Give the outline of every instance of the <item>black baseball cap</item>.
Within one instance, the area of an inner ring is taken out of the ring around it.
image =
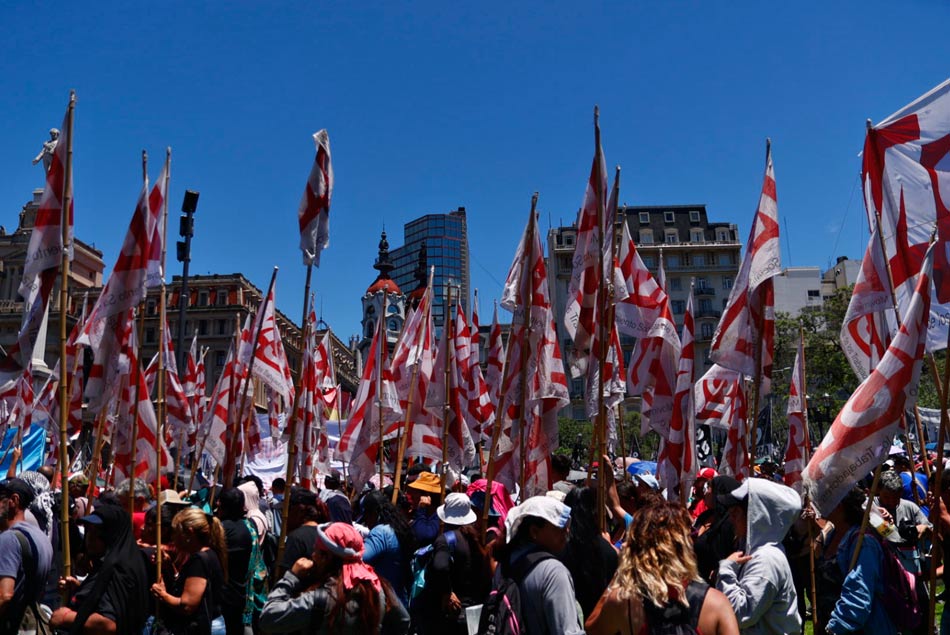
[[[31,485],[25,481],[19,478],[13,478],[0,481],[0,498],[4,497],[8,497],[14,494],[18,495],[22,509],[28,508],[35,498],[35,491]]]

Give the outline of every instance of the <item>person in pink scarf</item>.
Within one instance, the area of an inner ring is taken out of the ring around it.
[[[353,526],[345,523],[326,523],[318,527],[317,538],[311,558],[300,558],[275,586],[269,595],[260,617],[260,629],[266,633],[302,633],[367,634],[394,635],[408,632],[409,616],[387,582],[378,575],[372,567],[363,561],[364,544],[361,536]]]

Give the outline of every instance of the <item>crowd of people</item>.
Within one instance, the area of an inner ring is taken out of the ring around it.
[[[577,473],[565,457],[552,457],[556,480],[547,494],[520,500],[502,485],[473,474],[456,479],[446,491],[439,476],[420,463],[409,467],[403,486],[350,492],[341,473],[325,474],[318,492],[274,480],[267,490],[257,476],[248,476],[231,487],[154,493],[145,481],[126,482],[91,496],[85,476],[76,475],[67,486],[70,517],[69,576],[63,573],[64,555],[58,520],[61,500],[52,471],[25,472],[0,483],[0,635],[20,632],[245,635],[260,633],[400,633],[464,635],[468,633],[586,634],[697,633],[708,635],[804,633],[804,623],[814,619],[815,633],[882,635],[927,632],[926,604],[939,601],[927,583],[932,557],[950,534],[949,496],[933,497],[930,485],[935,480],[899,453],[885,463],[875,484],[869,476],[823,518],[768,469],[740,481],[705,467],[687,492],[663,492],[653,474],[606,470],[601,500],[596,479],[568,480]],[[896,615],[887,597],[893,590],[891,557],[916,582],[915,616]],[[282,522],[287,541],[279,545]]]

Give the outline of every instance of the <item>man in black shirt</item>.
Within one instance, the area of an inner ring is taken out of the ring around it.
[[[329,521],[329,513],[326,504],[318,498],[316,494],[305,488],[295,487],[291,489],[287,527],[289,532],[287,537],[282,561],[279,565],[279,576],[291,569],[294,563],[300,558],[309,558],[317,538],[317,525]]]

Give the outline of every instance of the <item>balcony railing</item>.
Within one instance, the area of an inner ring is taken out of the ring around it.
[[[697,318],[704,318],[719,319],[721,315],[721,312],[716,310],[710,309],[700,309],[697,313]]]
[[[715,296],[715,289],[711,287],[697,287],[693,289],[696,296],[710,297],[708,296]]]

